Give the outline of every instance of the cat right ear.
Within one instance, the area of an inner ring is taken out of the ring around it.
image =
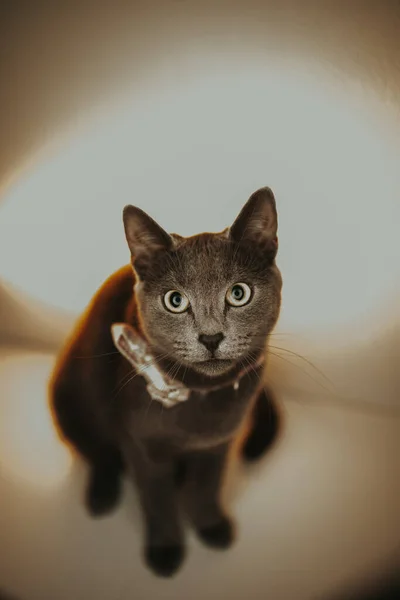
[[[233,224],[229,230],[229,237],[234,241],[238,243],[248,243],[254,246],[274,257],[278,249],[277,229],[278,225],[275,199],[272,191],[268,186],[255,191],[244,206]]]
[[[134,266],[140,276],[144,274],[145,270],[153,256],[160,251],[166,251],[172,249],[173,245],[173,240],[171,236],[155,222],[152,218],[139,208],[131,205],[126,205],[123,211],[123,220],[126,239],[134,262]]]

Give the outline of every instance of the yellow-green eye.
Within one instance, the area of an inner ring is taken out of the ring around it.
[[[234,307],[239,307],[243,306],[249,302],[251,298],[251,288],[245,283],[236,283],[229,289],[226,295],[226,299],[227,303]]]
[[[166,293],[164,297],[164,304],[167,309],[171,312],[176,313],[181,313],[187,310],[189,306],[189,301],[187,297],[179,291],[175,290],[171,290]]]

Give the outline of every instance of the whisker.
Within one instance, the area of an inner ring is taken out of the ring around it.
[[[151,365],[152,364],[147,364],[142,367],[137,371],[134,369],[127,374],[131,375],[116,392],[115,396],[113,396],[113,401],[117,397],[124,387],[133,381],[137,376],[141,376]],[[126,379],[126,375],[122,380]]]
[[[244,357],[248,365],[253,372],[258,378],[260,380],[261,380],[261,376],[260,375],[251,361],[252,358],[253,360],[258,356],[254,353],[250,353],[249,356],[246,356]]]
[[[256,376],[261,383],[263,379],[261,375],[257,371],[251,361],[251,359],[257,358],[255,353],[254,357],[252,353],[251,352],[248,356],[244,356],[242,360],[239,364],[245,368],[247,363],[247,365],[253,372]],[[245,365],[243,361],[247,361]]]
[[[308,359],[305,357],[293,351],[280,347],[269,345],[268,347],[280,351],[278,350],[285,352],[302,360],[307,364],[313,368],[325,381],[334,387],[334,385],[332,381],[317,367]]]
[[[188,367],[186,364],[182,378],[183,382],[184,381],[186,373],[187,373]]]
[[[308,359],[297,353],[293,351],[280,347],[275,346],[271,344],[267,344],[267,340],[262,336],[257,336],[253,339],[257,340],[257,339],[261,340],[266,343],[261,345],[257,348],[261,350],[263,349],[267,349],[267,357],[268,353],[281,359],[282,360],[286,360],[287,363],[299,369],[303,372],[313,381],[321,386],[325,391],[330,391],[314,378],[310,374],[310,373],[303,369],[297,364],[293,363],[276,352],[275,353],[271,350],[279,350],[288,354],[296,357],[300,359],[305,363],[314,369],[315,372],[322,377],[323,380],[335,389],[333,382],[317,367]]]
[[[119,354],[119,351],[116,350],[111,352],[101,354],[87,355],[74,355],[73,358],[80,359],[86,359],[84,358],[90,359],[104,357],[112,355]]]
[[[270,351],[269,353],[273,356],[274,356],[284,361],[294,367],[295,367],[305,374],[311,380],[318,385],[327,392],[331,391],[320,382],[315,379],[310,373],[303,369],[297,364],[292,362],[286,358],[277,353]]]
[[[118,387],[127,376],[131,375],[125,383],[121,386],[111,400],[114,400],[126,385],[127,385],[136,377],[143,374],[146,370],[146,369],[155,364],[156,364],[169,355],[169,353],[165,353],[165,355],[161,355],[158,359],[155,359],[149,363],[146,364],[138,370],[134,369],[124,376],[120,382],[115,386]]]
[[[312,393],[309,391],[303,401],[288,394],[287,399],[296,400],[301,404],[308,403],[313,403],[321,405],[326,405],[328,404],[345,408],[349,410],[355,410],[363,412],[368,412],[376,416],[394,418],[400,418],[400,406],[393,403],[384,405],[360,400],[356,398],[347,397],[337,391],[333,383],[321,371],[321,374],[327,381],[331,383],[333,390],[328,389],[315,379],[308,372],[303,370],[298,364],[293,363],[285,357],[271,351],[271,355],[276,357],[301,370],[315,383],[331,395],[333,393],[335,397],[323,400],[312,398]],[[304,358],[299,355],[299,358]],[[293,353],[296,357],[297,354]],[[293,352],[289,351],[290,354]]]
[[[118,389],[116,393],[112,398],[113,402],[125,386],[129,384],[136,377],[140,375],[145,371],[148,366],[147,365],[138,371],[133,371],[133,375]]]
[[[175,369],[173,370],[173,374],[172,374],[171,378],[174,382],[176,376],[179,371],[179,369],[181,365],[177,362],[175,364]]]
[[[123,383],[128,377],[134,373],[135,373],[135,369],[133,367],[129,372],[122,377],[122,378],[116,385],[112,391],[113,394],[116,389],[117,389],[119,385]]]
[[[293,333],[285,332],[281,332],[275,331],[277,332],[273,332],[269,333],[267,337],[295,337],[295,335]],[[300,337],[296,334],[296,338]],[[264,335],[263,337],[265,337]]]

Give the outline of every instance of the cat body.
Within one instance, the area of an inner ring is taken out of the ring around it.
[[[266,341],[279,315],[282,280],[274,261],[277,249],[275,200],[269,188],[263,188],[253,194],[231,228],[219,234],[202,234],[188,238],[168,234],[140,209],[128,206],[124,212],[125,233],[131,252],[132,264],[122,268],[109,278],[96,294],[60,357],[50,384],[50,396],[54,418],[62,436],[89,463],[90,473],[85,502],[92,515],[100,515],[110,511],[119,501],[122,477],[125,471],[135,480],[144,517],[146,563],[159,575],[169,576],[176,571],[184,557],[184,537],[177,487],[181,483],[184,509],[200,538],[210,546],[227,548],[233,540],[233,524],[221,505],[220,495],[228,455],[247,419],[252,420],[253,427],[244,445],[244,454],[249,459],[258,457],[275,439],[278,423],[275,408],[263,385]],[[125,323],[148,344],[152,359],[161,371],[190,390],[188,399],[169,408],[151,397],[145,380],[116,347],[110,332],[114,323]]]

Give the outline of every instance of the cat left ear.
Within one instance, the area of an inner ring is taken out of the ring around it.
[[[135,268],[141,276],[144,273],[150,259],[156,252],[171,250],[174,244],[172,237],[141,209],[131,205],[127,205],[123,211],[123,220],[126,238],[129,247],[134,261]]]
[[[260,250],[270,253],[274,257],[277,251],[278,246],[277,229],[278,225],[275,198],[272,190],[268,187],[264,187],[253,193],[239,214],[229,231],[229,237],[234,241],[238,243],[248,243],[258,246]]]

